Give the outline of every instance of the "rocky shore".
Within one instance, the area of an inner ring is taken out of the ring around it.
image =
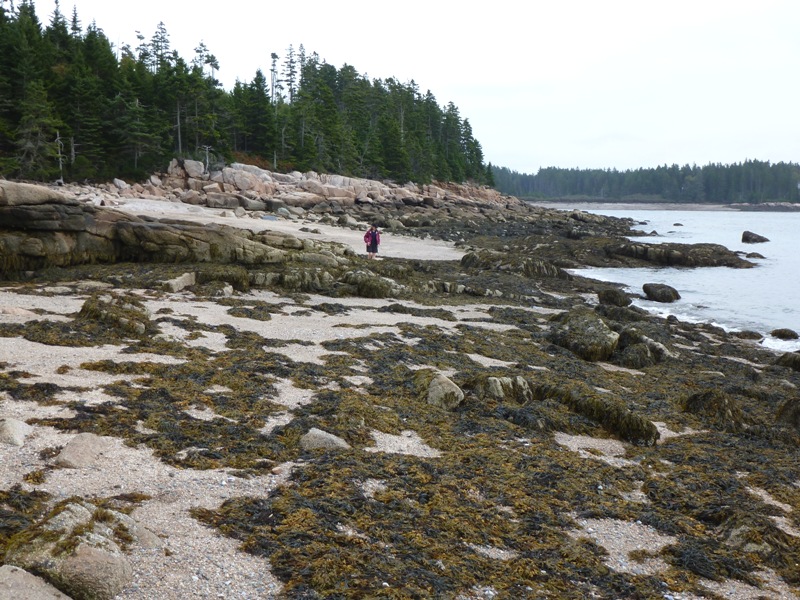
[[[176,161],[143,184],[37,186],[0,181],[0,597],[97,599],[244,598],[798,598],[800,582],[800,353],[777,354],[759,345],[762,332],[728,333],[716,327],[654,317],[630,305],[630,297],[614,286],[569,275],[573,267],[658,265],[754,267],[746,258],[714,244],[651,246],[627,240],[633,222],[583,213],[534,207],[490,189],[446,184],[415,186],[308,173],[279,174],[240,164],[209,174],[200,162]],[[367,260],[360,237],[373,222],[384,232],[378,260]],[[676,289],[648,289],[666,301],[679,299]]]

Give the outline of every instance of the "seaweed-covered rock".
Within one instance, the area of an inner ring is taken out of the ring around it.
[[[778,358],[775,362],[776,365],[787,367],[792,369],[796,371],[800,371],[800,353],[796,352],[787,352]]]
[[[358,270],[348,272],[343,276],[342,281],[353,289],[355,295],[370,298],[385,298],[393,295],[393,281],[379,276],[369,271]]]
[[[676,289],[668,285],[662,284],[648,283],[643,285],[643,290],[647,298],[650,300],[662,303],[672,303],[682,298]]]
[[[657,362],[655,357],[646,344],[642,343],[634,343],[626,346],[619,356],[619,363],[626,368],[635,369],[641,369],[653,365]]]
[[[592,311],[580,308],[555,317],[557,323],[550,335],[550,340],[555,344],[571,351],[582,358],[589,361],[600,361],[608,359],[613,353],[617,346],[619,335],[608,327],[601,317]]]
[[[697,244],[676,244],[672,243],[654,244],[646,244],[631,242],[624,242],[610,245],[606,247],[606,254],[613,257],[625,257],[639,261],[661,265],[697,267],[704,266],[726,266],[734,268],[753,268],[754,264],[742,258],[732,251],[722,245],[705,243]]]
[[[64,505],[38,525],[21,533],[11,540],[5,559],[6,563],[41,575],[56,587],[77,600],[109,600],[121,592],[132,578],[132,568],[122,549],[123,542],[119,537],[120,533],[130,533],[132,521],[128,516],[108,510],[98,509],[89,503],[70,503]]]
[[[698,415],[708,425],[719,430],[734,432],[744,430],[744,414],[737,400],[720,389],[714,389],[690,395],[681,402],[682,410]]]
[[[787,400],[780,408],[776,416],[777,422],[784,424],[795,429],[800,433],[800,398],[794,397]]]
[[[605,289],[598,292],[598,299],[600,304],[621,307],[628,307],[631,303],[631,299],[626,293],[621,290],[614,288],[608,288],[610,289]]]
[[[524,377],[517,376],[515,377],[485,377],[478,381],[475,386],[477,394],[481,398],[490,398],[496,400],[513,399],[520,403],[528,402],[533,397],[531,388],[528,382]]]
[[[785,328],[777,328],[769,333],[774,337],[783,340],[797,340],[800,336],[798,333],[791,329]]]
[[[79,314],[80,318],[96,320],[129,334],[144,335],[150,326],[150,315],[140,298],[130,295],[122,295],[114,293],[95,293],[88,299],[84,303]]]

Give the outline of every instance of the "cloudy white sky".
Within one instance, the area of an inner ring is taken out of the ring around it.
[[[272,51],[283,57],[288,46],[301,46],[338,68],[347,63],[373,78],[415,81],[422,92],[430,90],[442,106],[452,101],[469,121],[489,163],[532,174],[542,167],[615,168],[622,170],[670,164],[736,163],[748,159],[800,162],[800,3],[795,0],[495,0],[488,2],[417,0],[386,2],[311,0],[288,2],[146,0],[124,3],[101,0],[61,0],[61,11],[69,19],[75,6],[84,29],[93,19],[115,46],[137,45],[137,30],[150,40],[160,21],[166,26],[173,49],[190,62],[200,41],[219,59],[222,85],[229,90],[237,79],[250,82],[259,67],[268,75]],[[55,5],[53,0],[33,0],[40,20],[48,24]]]

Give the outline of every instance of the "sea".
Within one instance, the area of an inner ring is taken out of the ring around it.
[[[575,269],[570,272],[598,280],[621,283],[632,295],[643,295],[642,286],[646,283],[667,284],[678,290],[682,299],[670,305],[636,298],[633,304],[661,316],[674,315],[683,321],[714,324],[728,331],[750,330],[764,334],[762,345],[778,351],[800,351],[800,341],[783,341],[768,334],[775,329],[788,328],[800,333],[800,212],[772,212],[742,211],[721,207],[711,210],[699,208],[695,210],[657,208],[650,205],[642,209],[630,205],[620,208],[610,205],[575,205],[568,208],[611,216],[632,218],[635,222],[632,229],[648,233],[656,231],[657,236],[629,237],[638,242],[652,244],[667,242],[680,243],[718,243],[733,251],[762,254],[764,259],[749,259],[758,266],[750,269],[735,269],[726,267],[682,268],[676,267]],[[769,242],[754,244],[742,243],[742,233],[747,230],[768,238]],[[564,209],[564,204],[549,207]]]

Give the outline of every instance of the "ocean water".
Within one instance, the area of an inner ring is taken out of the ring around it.
[[[600,280],[621,283],[633,294],[643,294],[642,287],[645,283],[661,283],[678,289],[682,299],[672,304],[663,304],[640,299],[634,300],[634,304],[661,316],[674,315],[684,321],[712,323],[730,331],[753,330],[766,335],[761,344],[776,350],[800,350],[800,341],[781,341],[767,334],[774,329],[787,328],[800,332],[800,212],[745,212],[733,210],[668,210],[629,208],[622,209],[575,206],[593,213],[633,218],[637,223],[633,228],[647,232],[656,231],[659,237],[630,237],[642,243],[718,243],[734,251],[757,252],[766,258],[752,260],[757,266],[751,269],[658,267],[629,269],[619,268],[598,268],[573,270],[574,273]],[[746,245],[740,241],[745,229],[766,237],[770,242]]]

